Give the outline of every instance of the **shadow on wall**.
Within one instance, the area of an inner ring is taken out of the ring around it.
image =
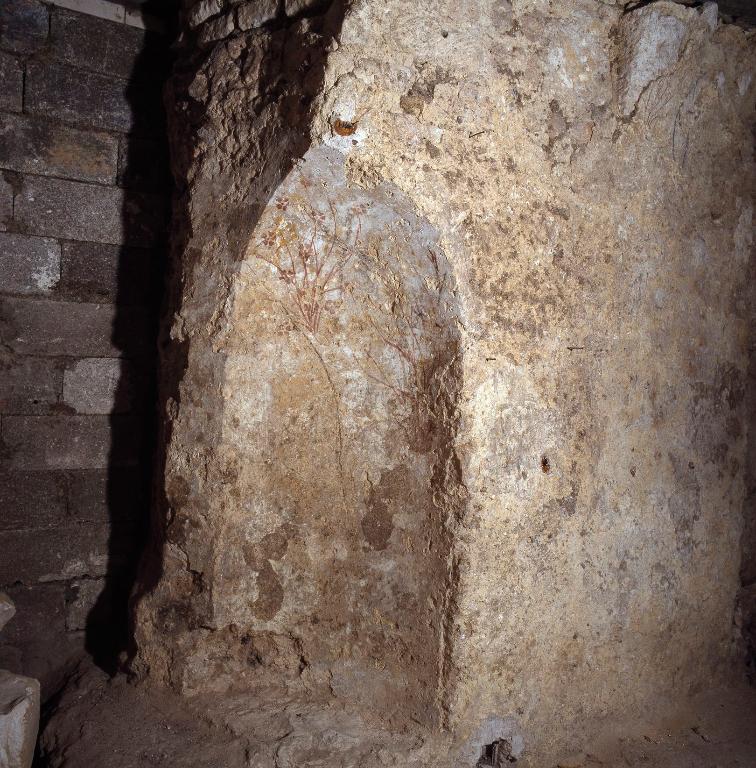
[[[181,505],[203,504],[206,498],[193,499],[189,490],[174,493],[166,477],[166,458],[175,427],[175,414],[181,411],[181,387],[203,393],[190,407],[209,416],[187,427],[183,418],[182,430],[199,430],[181,438],[192,440],[195,456],[210,455],[219,443],[223,402],[215,402],[220,393],[211,383],[222,377],[226,358],[222,351],[207,352],[200,337],[189,368],[189,341],[170,339],[172,319],[183,310],[189,318],[187,333],[202,337],[205,324],[225,299],[222,286],[231,284],[242,262],[251,233],[275,189],[309,148],[313,98],[321,90],[329,44],[339,33],[349,0],[293,2],[280,2],[274,18],[260,20],[255,1],[233,6],[186,33],[178,47],[165,97],[174,189],[171,213],[171,235],[158,345],[156,452],[150,530],[131,601],[132,617],[142,602],[147,600],[164,575],[164,544],[181,537]],[[197,606],[207,603],[202,570],[193,571],[192,603],[174,611],[178,623],[202,622]],[[176,606],[161,606],[156,596],[139,620],[159,625],[162,614]],[[224,38],[205,34],[214,27],[225,27],[228,18],[237,19]],[[257,19],[244,32],[238,23],[244,14]],[[131,669],[140,676],[148,668],[138,659]],[[166,630],[158,626],[161,644],[170,645]],[[184,297],[184,283],[191,274],[192,292]],[[132,660],[137,648],[130,647]]]
[[[122,215],[124,243],[118,254],[116,304],[111,341],[123,356],[110,419],[111,442],[108,461],[106,500],[110,526],[105,585],[86,619],[86,648],[98,666],[111,675],[117,673],[130,643],[129,597],[134,587],[139,562],[147,538],[153,462],[156,443],[156,371],[158,320],[164,289],[170,180],[162,91],[170,69],[169,48],[175,20],[170,14],[170,5],[158,1],[141,5],[143,14],[164,20],[164,33],[148,32],[132,69],[125,94],[131,110],[132,127],[120,165],[119,184],[125,188]],[[129,350],[135,349],[134,333],[146,333],[141,356],[129,358]],[[133,324],[135,303],[147,316],[137,329]],[[136,467],[123,468],[123,456],[137,455]]]

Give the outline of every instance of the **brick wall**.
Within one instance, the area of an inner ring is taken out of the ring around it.
[[[111,667],[126,638],[126,602],[146,524],[152,433],[151,417],[156,317],[164,256],[163,231],[168,197],[161,100],[166,44],[159,35],[31,0],[0,0],[0,584],[17,604],[18,613],[0,638],[0,666],[39,677],[49,694],[85,647],[103,664]]]

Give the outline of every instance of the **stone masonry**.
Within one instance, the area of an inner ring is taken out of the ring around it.
[[[39,678],[48,696],[86,646],[103,665],[112,665],[126,635],[126,605],[146,521],[151,447],[149,397],[152,385],[155,318],[163,256],[161,243],[167,196],[161,96],[162,72],[164,41],[159,35],[31,0],[4,0],[0,5],[0,425],[0,584],[18,606],[18,615],[0,640],[0,667]]]

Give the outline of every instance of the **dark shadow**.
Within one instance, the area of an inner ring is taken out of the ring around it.
[[[132,616],[140,601],[157,587],[163,572],[163,552],[176,512],[164,483],[168,447],[172,439],[173,422],[167,413],[180,413],[182,381],[192,387],[199,376],[188,369],[189,345],[170,338],[171,319],[181,312],[185,279],[191,274],[193,288],[217,277],[211,242],[223,242],[231,260],[223,265],[223,280],[231,283],[243,257],[248,240],[262,212],[280,182],[309,148],[313,101],[323,85],[328,47],[339,34],[349,0],[321,0],[293,18],[285,18],[282,0],[276,18],[264,24],[265,35],[258,30],[240,31],[221,41],[203,47],[199,39],[201,28],[184,36],[175,51],[172,73],[165,92],[173,190],[166,286],[158,340],[157,447],[152,490],[152,511],[147,543],[131,601]],[[223,103],[221,123],[239,125],[240,146],[233,157],[233,168],[216,167],[214,142],[223,138],[221,126],[214,121],[209,105]],[[209,94],[198,93],[197,76],[228,55],[234,57],[238,80],[223,81],[221,76],[212,82]],[[222,372],[226,361],[223,352],[216,353],[212,369]],[[195,592],[201,599],[204,587],[201,573],[195,573]],[[209,423],[202,440],[213,445],[213,425]],[[207,152],[201,161],[195,157],[198,146]],[[202,390],[202,399],[213,398],[213,392]],[[260,58],[259,74],[255,74],[256,53]],[[216,413],[222,412],[223,403],[218,401]],[[146,673],[144,669],[131,670],[137,675]],[[129,648],[132,660],[137,648]],[[191,623],[191,615],[180,619]]]
[[[156,384],[158,319],[164,291],[164,276],[167,259],[167,226],[171,187],[162,92],[170,71],[170,46],[176,26],[176,12],[168,2],[143,4],[143,13],[161,19],[163,32],[147,31],[129,78],[126,97],[131,109],[133,125],[119,159],[119,185],[125,190],[122,214],[125,241],[118,255],[115,317],[111,337],[124,362],[116,388],[114,412],[110,415],[111,439],[107,478],[106,497],[110,528],[105,586],[86,620],[86,647],[96,664],[111,675],[116,673],[129,645],[130,629],[128,604],[147,537],[152,474],[156,444]]]

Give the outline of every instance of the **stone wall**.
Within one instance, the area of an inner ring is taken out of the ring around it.
[[[0,6],[0,356],[0,582],[19,610],[2,637],[0,666],[40,678],[47,694],[54,688],[67,664],[86,647],[100,663],[111,667],[125,643],[126,602],[146,525],[152,445],[152,413],[156,304],[159,299],[164,252],[161,242],[166,207],[167,166],[161,96],[165,59],[165,41],[157,34],[30,0],[8,0]]]
[[[264,690],[346,703],[378,722],[443,726],[463,764],[474,765],[482,746],[504,736],[538,766],[577,746],[589,731],[675,710],[695,691],[730,678],[738,667],[735,620],[745,481],[752,202],[753,37],[719,18],[715,4],[524,1],[467,3],[358,0],[345,9],[338,3],[264,4],[205,1],[191,5],[171,109],[183,218],[174,219],[174,246],[183,261],[173,280],[172,361],[165,366],[166,502],[160,521],[161,573],[145,582],[137,616],[138,670],[187,694]]]

